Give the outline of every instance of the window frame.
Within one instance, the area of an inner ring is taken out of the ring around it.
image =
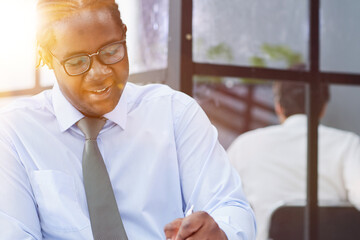
[[[308,0],[309,6],[309,45],[309,61],[310,69],[306,71],[287,70],[239,66],[235,66],[223,64],[216,64],[198,63],[193,61],[192,50],[192,30],[193,0],[182,0],[181,9],[181,25],[180,50],[181,54],[180,67],[180,90],[192,96],[193,88],[193,76],[196,75],[226,77],[236,77],[260,79],[272,81],[271,80],[275,79],[282,81],[297,81],[307,83],[308,89],[306,99],[306,105],[308,118],[307,155],[307,195],[305,213],[304,235],[307,240],[317,240],[318,218],[318,130],[319,121],[317,116],[318,110],[315,104],[318,100],[320,84],[325,81],[330,84],[341,84],[360,85],[360,74],[328,72],[320,71],[319,66],[320,44],[320,31],[319,27],[320,11],[320,0]]]

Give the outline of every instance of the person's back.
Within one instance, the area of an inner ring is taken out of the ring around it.
[[[300,111],[284,117],[281,125],[267,127],[248,132],[238,137],[228,149],[229,159],[241,175],[245,193],[255,212],[258,224],[258,240],[266,239],[268,231],[269,220],[272,212],[276,207],[286,202],[297,200],[304,200],[306,196],[306,174],[307,116]],[[352,179],[360,169],[349,166],[360,159],[360,144],[358,136],[352,133],[320,125],[319,130],[319,199],[327,201],[347,201],[347,191],[352,192],[356,187],[356,182]]]

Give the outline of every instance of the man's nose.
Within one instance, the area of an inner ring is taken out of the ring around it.
[[[89,70],[87,76],[89,79],[90,80],[103,80],[104,76],[109,75],[111,72],[112,71],[110,67],[109,66],[102,63],[96,58],[98,57],[93,57],[93,60],[92,65]]]

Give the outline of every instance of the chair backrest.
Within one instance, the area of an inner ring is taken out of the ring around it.
[[[319,206],[319,214],[318,216],[319,220],[318,229],[319,227],[318,236],[318,240],[360,240],[360,211],[348,204],[340,206]],[[291,205],[286,204],[276,209],[271,216],[269,232],[269,239],[276,240],[304,240],[304,218],[305,206]]]

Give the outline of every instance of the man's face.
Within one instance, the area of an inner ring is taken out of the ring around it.
[[[65,71],[62,65],[54,59],[52,64],[60,89],[69,102],[76,108],[85,115],[94,117],[101,116],[113,110],[116,106],[120,98],[128,78],[129,70],[127,51],[125,51],[125,56],[120,62],[110,65],[105,65],[100,62],[97,56],[92,56],[92,65],[89,71],[79,76],[69,76]],[[96,52],[102,47],[108,44],[125,39],[126,27],[122,27],[113,20],[108,10],[101,9],[99,10],[84,10],[69,18],[61,21],[54,26],[54,30],[56,42],[50,50],[56,58],[61,61],[77,54],[84,53],[92,54]]]

